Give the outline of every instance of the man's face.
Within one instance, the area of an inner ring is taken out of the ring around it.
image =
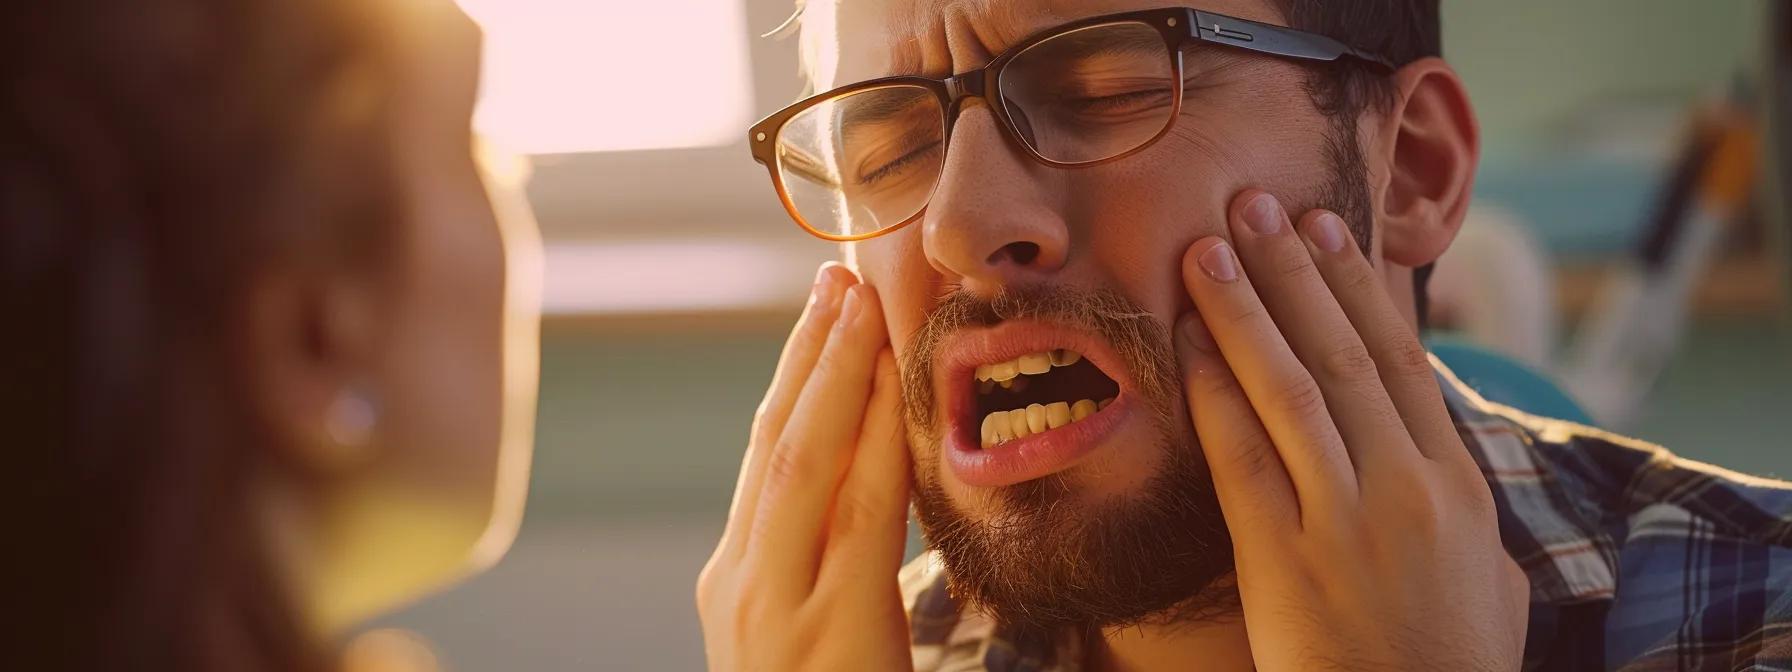
[[[1202,237],[1225,234],[1227,202],[1243,188],[1262,187],[1296,208],[1330,207],[1355,224],[1369,222],[1369,187],[1354,124],[1341,124],[1316,109],[1307,87],[1307,71],[1289,61],[1214,47],[1185,55],[1185,105],[1168,134],[1142,153],[1092,168],[1058,169],[1035,162],[1003,138],[999,123],[981,102],[968,103],[956,123],[939,184],[920,222],[888,235],[852,245],[859,272],[879,291],[903,374],[920,514],[931,545],[941,551],[955,588],[1007,623],[1034,627],[1117,625],[1216,604],[1196,598],[1231,571],[1231,547],[1186,410],[1168,335],[1176,316],[1192,310],[1178,270],[1185,248]],[[1160,0],[838,0],[820,9],[814,0],[808,21],[830,21],[833,40],[816,48],[820,89],[892,74],[944,75],[974,69],[1035,32],[1088,16],[1189,3]],[[1253,20],[1283,24],[1268,0],[1196,0],[1195,7]],[[1006,386],[978,379],[1012,377]]]

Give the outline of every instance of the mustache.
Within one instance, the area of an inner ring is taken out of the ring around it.
[[[1114,289],[1104,287],[1090,288],[1038,284],[1009,287],[987,297],[961,289],[947,294],[911,337],[911,343],[899,367],[904,403],[911,429],[938,440],[933,369],[940,349],[951,336],[967,328],[987,328],[1012,320],[1038,320],[1090,331],[1104,337],[1128,368],[1128,372],[1104,372],[1113,377],[1130,374],[1137,390],[1167,422],[1174,417],[1173,404],[1180,398],[1178,369],[1168,327],[1142,306]]]

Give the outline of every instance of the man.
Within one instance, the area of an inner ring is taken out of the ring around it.
[[[697,586],[711,669],[1137,670],[1232,669],[1782,669],[1792,662],[1792,488],[1679,460],[1652,446],[1490,405],[1429,361],[1418,341],[1425,269],[1449,246],[1468,205],[1480,146],[1463,84],[1441,58],[1436,0],[1082,0],[815,0],[803,14],[803,46],[819,95],[771,116],[750,131],[751,146],[798,224],[843,246],[852,267],[825,266],[756,418],[727,530]],[[896,578],[909,502],[914,502],[931,549]]]

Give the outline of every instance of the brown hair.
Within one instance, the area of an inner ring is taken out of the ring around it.
[[[385,96],[392,72],[366,0],[173,0],[155,3],[59,0],[9,3],[0,15],[0,250],[0,311],[10,323],[0,341],[0,406],[15,456],[3,489],[24,495],[25,529],[8,546],[26,565],[7,578],[23,584],[24,601],[7,605],[22,618],[4,655],[32,670],[321,670],[329,659],[295,610],[256,519],[251,482],[274,458],[275,437],[250,406],[242,332],[253,278],[275,264],[362,264],[390,245],[395,211]]]
[[[1427,57],[1441,57],[1442,47],[1439,0],[1275,0],[1291,28],[1324,35],[1382,58],[1399,67]],[[1354,119],[1371,106],[1385,111],[1397,93],[1388,75],[1351,58],[1308,66],[1313,73],[1307,85],[1317,107],[1335,120],[1347,121],[1354,130]],[[1427,285],[1435,265],[1430,264],[1414,269],[1414,288],[1417,313],[1423,328],[1429,311]]]

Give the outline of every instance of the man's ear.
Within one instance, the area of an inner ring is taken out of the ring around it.
[[[1472,197],[1474,177],[1480,154],[1478,125],[1461,78],[1440,58],[1423,58],[1400,68],[1394,76],[1399,92],[1395,103],[1383,122],[1380,148],[1389,167],[1388,182],[1381,194],[1378,212],[1382,225],[1383,255],[1391,263],[1415,268],[1435,261],[1450,245],[1461,226]]]
[[[370,382],[378,317],[373,284],[351,278],[299,272],[267,272],[254,280],[244,315],[245,366],[253,405],[264,427],[272,433],[271,457],[310,473],[334,472],[365,459],[371,447],[346,445],[331,434],[332,408]]]

